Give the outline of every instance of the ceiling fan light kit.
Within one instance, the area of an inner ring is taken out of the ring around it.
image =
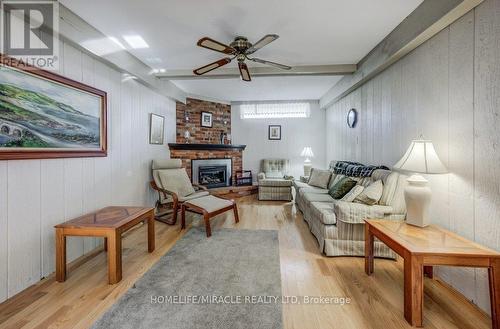
[[[268,34],[252,45],[246,37],[238,36],[231,42],[229,46],[207,37],[200,39],[197,44],[198,46],[233,56],[233,57],[227,57],[193,70],[193,73],[197,75],[202,75],[221,67],[229,63],[236,58],[238,62],[238,66],[240,73],[241,79],[248,82],[251,81],[251,74],[244,60],[249,60],[258,63],[275,67],[286,70],[291,70],[290,66],[269,61],[257,58],[251,58],[247,56],[252,54],[280,37],[275,34]]]

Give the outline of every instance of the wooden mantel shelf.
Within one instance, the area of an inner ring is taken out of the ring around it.
[[[206,144],[196,143],[192,144],[174,143],[169,143],[168,145],[170,150],[236,150],[244,150],[246,147],[246,145],[238,145],[216,144]]]

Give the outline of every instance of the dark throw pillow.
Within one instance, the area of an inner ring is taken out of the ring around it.
[[[356,181],[348,177],[344,177],[332,186],[329,190],[329,195],[333,197],[332,198],[336,199],[340,199],[346,195],[357,183]]]

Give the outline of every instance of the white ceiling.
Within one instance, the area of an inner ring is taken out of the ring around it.
[[[293,66],[300,65],[347,64],[357,63],[424,0],[318,0],[314,1],[296,0],[256,0],[250,1],[228,0],[59,0],[66,6],[89,23],[108,36],[118,38],[124,45],[123,35],[141,35],[150,47],[146,49],[127,49],[146,64],[157,69],[193,69],[223,57],[221,54],[195,46],[197,40],[206,35],[227,44],[237,35],[247,36],[252,43],[266,34],[273,33],[280,35],[279,39],[257,52],[257,57]],[[308,82],[322,90],[332,87],[331,81],[337,81],[337,77],[287,77],[278,79],[269,77],[256,79],[249,84],[239,83],[238,79],[224,80],[207,80],[174,82],[189,93],[205,90],[213,94],[229,86],[238,97],[258,99],[265,85],[273,86],[276,80],[292,82],[281,85],[279,95],[288,100],[296,94],[296,87],[302,83],[303,87],[309,89]],[[232,62],[228,67],[236,65]]]

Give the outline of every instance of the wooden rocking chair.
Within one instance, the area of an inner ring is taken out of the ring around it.
[[[177,220],[177,214],[180,209],[182,204],[186,201],[195,199],[209,195],[206,187],[201,185],[192,184],[180,159],[170,159],[166,160],[153,160],[152,165],[152,174],[153,180],[149,183],[153,189],[158,192],[158,199],[155,206],[155,219],[170,225],[175,225]]]

